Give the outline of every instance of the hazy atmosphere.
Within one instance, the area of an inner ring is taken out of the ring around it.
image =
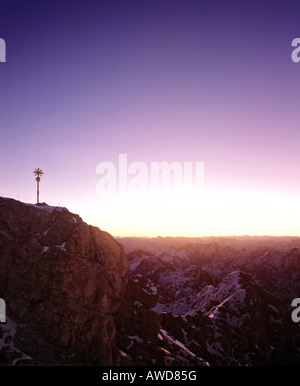
[[[44,172],[40,185],[40,200],[49,204],[63,206],[78,214],[86,221],[117,236],[135,235],[140,236],[172,235],[191,236],[214,235],[299,235],[299,214],[300,171],[299,132],[300,64],[292,61],[292,40],[300,36],[298,1],[180,1],[176,0],[110,1],[12,1],[0,2],[0,37],[6,41],[6,63],[0,63],[1,195],[36,203],[36,184],[33,169],[40,167]],[[138,161],[150,169],[151,162],[204,163],[204,188],[200,194],[191,189],[184,192],[183,196],[166,192],[153,198],[145,187],[132,195],[102,196],[97,188],[101,175],[95,173],[100,162],[111,162],[118,170],[119,154],[127,154],[128,164]]]

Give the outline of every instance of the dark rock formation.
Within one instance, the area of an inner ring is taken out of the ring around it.
[[[151,308],[156,314],[160,324],[156,329],[159,338],[155,343],[156,347],[164,351],[163,361],[160,357],[160,364],[198,365],[208,363],[213,366],[299,365],[299,325],[291,320],[291,299],[299,296],[299,249],[293,247],[294,241],[288,238],[283,240],[274,238],[274,243],[279,246],[278,251],[272,248],[272,239],[268,240],[271,246],[262,246],[263,240],[258,240],[259,244],[256,249],[255,239],[245,240],[251,245],[244,247],[243,240],[238,239],[234,248],[230,246],[230,238],[224,241],[225,246],[210,242],[190,245],[175,240],[173,247],[167,238],[165,246],[162,239],[157,240],[159,247],[156,248],[156,239],[127,241],[124,244],[130,264],[130,280],[138,276],[149,279],[159,295],[156,305]],[[127,310],[135,311],[133,304],[141,289],[126,295]],[[126,354],[132,346],[120,345]],[[137,319],[133,325],[138,325],[141,317],[136,313]],[[139,340],[140,332],[137,328],[135,341]],[[127,327],[124,321],[123,337]],[[134,249],[134,242],[137,242],[137,249]],[[295,239],[296,246],[299,241]],[[175,360],[180,357],[180,362]]]
[[[199,293],[198,302],[194,304],[190,311],[184,315],[175,317],[171,314],[163,313],[162,326],[180,341],[186,342],[186,346],[198,356],[204,358],[212,365],[284,365],[296,363],[297,350],[296,345],[297,327],[292,321],[286,306],[277,298],[253,282],[250,276],[240,272],[232,272],[225,277],[217,287],[207,286]]]
[[[122,354],[122,365],[126,365],[151,366],[155,365],[162,366],[187,366],[196,365],[201,366],[208,365],[203,360],[187,350],[182,350],[178,346],[179,342],[173,341],[161,327],[161,323],[162,317],[151,309],[156,305],[161,293],[160,289],[156,287],[152,281],[141,274],[130,276],[128,283],[125,300],[118,312],[116,320],[117,326],[117,342]]]
[[[150,309],[157,303],[158,297],[158,293],[157,289],[149,279],[141,275],[131,276],[128,282],[126,293],[126,297],[119,310],[117,315],[116,322],[118,335],[117,336],[117,343],[123,354],[123,364],[138,365],[152,365],[158,360],[157,356],[159,355],[157,348],[158,335],[160,327],[160,317]]]
[[[81,218],[64,208],[24,204],[11,199],[0,198],[0,296],[6,301],[8,324],[0,326],[0,362],[11,364],[17,358],[25,358],[24,364],[87,364],[110,365],[119,363],[119,353],[115,345],[116,328],[115,323],[115,315],[119,308],[125,294],[129,266],[122,247],[109,234],[83,222]]]

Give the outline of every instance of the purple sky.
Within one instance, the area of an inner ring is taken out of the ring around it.
[[[95,171],[98,163],[104,161],[117,162],[119,153],[126,153],[130,162],[173,161],[205,162],[205,185],[211,189],[279,196],[298,204],[300,189],[299,112],[300,90],[300,64],[291,60],[292,40],[300,36],[299,1],[165,0],[139,1],[115,0],[32,1],[0,0],[0,37],[6,40],[8,62],[0,64],[0,83],[1,171],[0,194],[35,202],[35,183],[32,171],[39,166],[45,173],[41,185],[41,199],[52,205],[60,204],[78,213],[86,220],[113,232],[126,233],[126,221],[122,220],[123,227],[113,227],[120,219],[110,206],[105,219],[96,191],[97,176]],[[261,233],[285,233],[286,219],[281,228],[260,230]],[[94,202],[93,216],[81,206],[83,202]],[[293,228],[286,228],[287,233],[297,234],[300,223],[294,222]],[[239,234],[239,226],[237,221],[231,232]],[[217,231],[226,234],[226,224]],[[246,224],[241,224],[241,230],[247,232]],[[213,225],[207,232],[214,233]]]

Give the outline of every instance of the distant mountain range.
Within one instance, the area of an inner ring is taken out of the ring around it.
[[[151,318],[147,313],[152,312],[151,317],[156,320],[156,333],[151,333],[155,339],[151,340],[145,331],[150,331],[149,326],[141,328],[140,334],[133,334],[132,326],[128,325],[130,338],[125,337],[122,329],[120,344],[125,353],[134,357],[134,362],[141,364],[151,364],[156,359],[146,360],[140,353],[144,350],[148,353],[150,345],[164,351],[165,364],[175,364],[244,365],[270,365],[299,364],[299,325],[291,321],[291,301],[300,296],[300,238],[292,237],[246,237],[190,238],[123,238],[117,240],[125,246],[125,252],[130,264],[129,284],[136,290],[127,291],[126,313],[131,313],[131,324],[140,325],[142,320],[148,323]],[[145,307],[145,315],[138,316]],[[148,298],[144,303],[139,297]],[[154,300],[150,305],[149,296]],[[135,314],[138,320],[133,322]]]

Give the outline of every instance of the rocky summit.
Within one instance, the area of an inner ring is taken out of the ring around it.
[[[26,204],[10,199],[0,198],[0,297],[5,300],[7,309],[7,324],[0,324],[0,364],[44,365],[85,364],[110,365],[119,364],[119,352],[116,348],[116,336],[115,315],[124,299],[129,266],[121,245],[115,241],[111,235],[85,223],[80,217],[61,207],[51,207],[45,204],[37,205]]]

